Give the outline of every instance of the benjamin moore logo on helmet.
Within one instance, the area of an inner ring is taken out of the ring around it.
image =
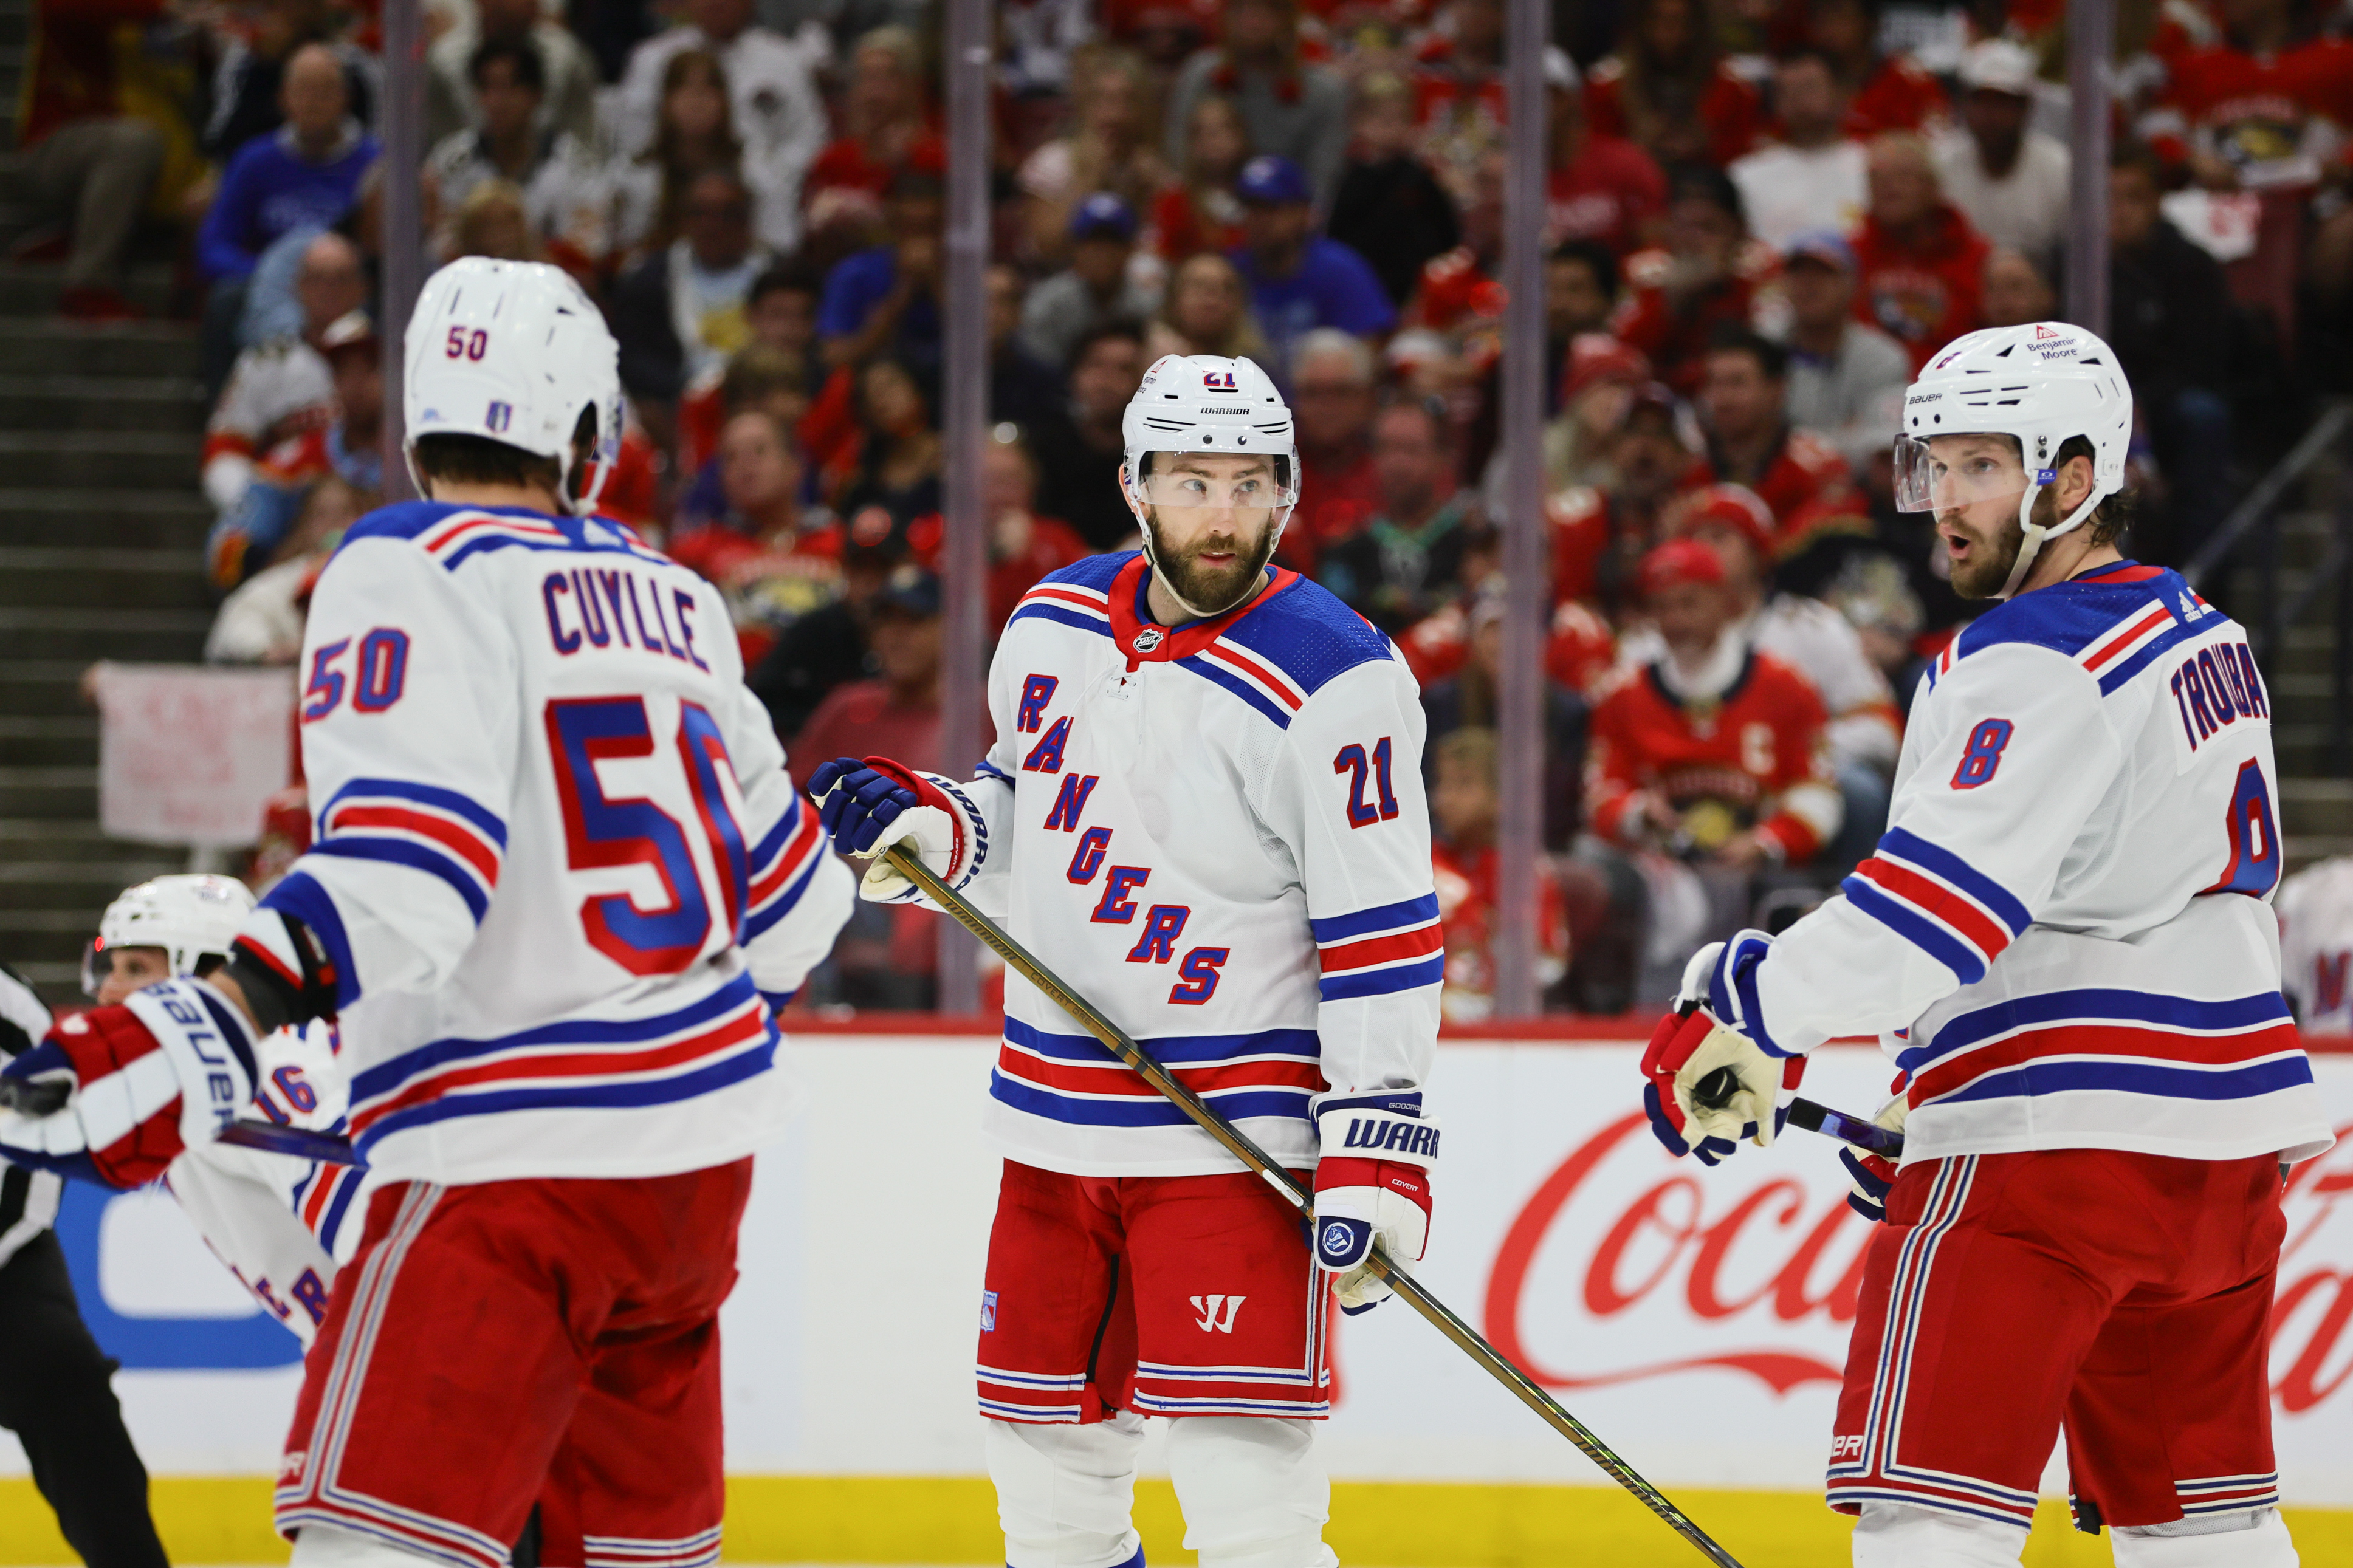
[[[1206,389],[1214,391],[1233,392],[1238,390],[1236,376],[1232,371],[1205,373],[1203,379]]]

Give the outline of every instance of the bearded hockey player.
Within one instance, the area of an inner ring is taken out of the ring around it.
[[[1392,644],[1320,586],[1268,563],[1299,493],[1292,417],[1268,377],[1248,359],[1166,356],[1148,371],[1125,416],[1123,485],[1145,542],[1143,552],[1097,556],[1053,574],[1022,598],[997,649],[988,690],[997,739],[976,778],[961,784],[877,758],[825,763],[810,780],[837,847],[864,856],[905,842],[1285,1165],[1314,1175],[1315,1253],[1291,1208],[1025,982],[1008,975],[1006,1031],[984,1126],[1006,1158],[980,1313],[978,1397],[1011,1568],[1109,1568],[1143,1560],[1129,1510],[1144,1415],[1173,1416],[1168,1459],[1193,1548],[1208,1568],[1312,1568],[1335,1561],[1320,1538],[1329,1497],[1309,1424],[1328,1415],[1327,1279],[1352,1310],[1389,1293],[1363,1269],[1375,1237],[1406,1261],[1422,1254],[1437,1139],[1420,1104],[1438,1023],[1443,958],[1419,764],[1424,728],[1414,681]],[[879,858],[864,876],[867,899],[907,902],[914,888]]]
[[[1885,1217],[1869,1252],[1828,1468],[1831,1505],[1859,1516],[1852,1559],[1863,1568],[2018,1564],[2044,1463],[2063,1430],[2079,1526],[2111,1529],[2118,1568],[2291,1568],[2298,1560],[2277,1510],[2264,1350],[2283,1225],[2282,1165],[2326,1150],[2332,1137],[2284,1000],[2271,897],[2280,876],[2269,698],[2242,630],[2168,571],[2126,561],[2116,548],[2132,396],[2108,345],[2077,327],[2049,322],[1977,331],[1947,344],[1908,391],[1895,458],[1901,504],[1932,511],[1959,593],[1992,603],[1924,676],[1904,742],[1888,831],[1835,898],[1775,939],[1752,930],[1697,954],[1646,1056],[1647,1101],[1662,1142],[1713,1163],[1744,1136],[1768,1145],[1806,1054],[1831,1037],[1877,1034],[1904,1074],[1883,1121],[1906,1134],[1901,1170],[1853,1156],[1859,1207]],[[1707,1109],[1697,1085],[1726,1068],[1739,1085],[1725,1109]]]
[[[787,1107],[770,1005],[795,989],[846,918],[851,887],[797,795],[765,713],[748,692],[717,591],[591,512],[621,437],[615,344],[587,297],[556,268],[465,258],[428,280],[406,333],[408,462],[425,500],[383,509],[356,523],[320,578],[307,628],[301,731],[316,840],[238,931],[229,964],[206,979],[166,979],[62,1025],[5,1071],[0,1148],[128,1185],[148,1179],[252,1101],[258,1041],[283,1026],[338,1016],[353,1140],[381,1182],[311,1353],[277,1487],[277,1521],[301,1564],[502,1568],[536,1500],[543,1562],[700,1564],[716,1560],[723,1502],[718,1327],[754,1150],[780,1131]]]

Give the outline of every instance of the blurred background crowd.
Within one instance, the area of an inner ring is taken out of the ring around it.
[[[174,312],[198,322],[211,412],[203,463],[216,661],[291,661],[309,586],[341,530],[382,497],[378,434],[386,386],[375,320],[385,182],[419,182],[429,267],[466,254],[554,262],[599,301],[619,342],[630,427],[606,507],[725,591],[751,676],[799,771],[837,753],[882,753],[961,775],[940,744],[944,153],[937,7],[918,0],[427,0],[424,166],[387,171],[376,136],[381,19],[370,0],[40,0],[19,142],[57,226],[18,247],[66,262],[65,316],[100,323],[132,315],[119,271],[132,253],[174,258]],[[1782,922],[1820,899],[1877,840],[1914,677],[1964,620],[1926,517],[1893,509],[1887,447],[1906,380],[1956,334],[2057,315],[2069,204],[2064,7],[2055,0],[1564,0],[1544,64],[1546,150],[1544,468],[1551,592],[1543,976],[1548,1007],[1613,1013],[1666,991],[1677,956],[1738,924]],[[1246,354],[1270,370],[1296,410],[1304,494],[1278,554],[1394,637],[1423,684],[1451,1017],[1484,1016],[1494,879],[1504,100],[1501,0],[1000,0],[992,103],[987,617],[994,627],[1046,573],[1135,537],[1117,481],[1122,410],[1160,353]],[[2112,341],[2137,393],[2136,556],[2177,564],[2195,552],[2320,397],[2343,389],[2353,267],[2353,8],[2329,0],[2122,0],[2110,188]],[[808,993],[809,1005],[924,1007],[936,992],[931,919],[867,906]],[[298,784],[256,870],[283,864],[306,832]]]

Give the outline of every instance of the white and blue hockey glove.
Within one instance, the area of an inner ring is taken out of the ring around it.
[[[1732,1153],[1743,1137],[1764,1148],[1772,1144],[1802,1078],[1806,1058],[1775,1055],[1759,1043],[1753,975],[1772,941],[1762,931],[1743,931],[1730,942],[1705,946],[1689,961],[1674,1007],[1658,1025],[1644,1054],[1645,1106],[1654,1134],[1673,1155],[1694,1154],[1710,1166]]]
[[[58,1022],[43,1041],[0,1068],[0,1155],[16,1163],[63,1172],[123,1189],[156,1180],[185,1147],[212,1141],[251,1097],[255,1075],[254,1036],[243,1015],[219,993],[201,981],[176,979],[144,987],[122,1005],[91,1009]]]
[[[1417,1262],[1425,1253],[1431,1209],[1430,1172],[1437,1159],[1440,1133],[1436,1121],[1422,1117],[1419,1090],[1317,1094],[1311,1102],[1322,1148],[1314,1179],[1314,1247],[1318,1267],[1336,1276],[1334,1290],[1344,1312],[1361,1313],[1394,1293],[1389,1286],[1371,1272],[1367,1263],[1376,1239],[1397,1263]]]
[[[918,858],[953,889],[960,890],[976,872],[987,851],[987,826],[977,807],[956,782],[916,772],[887,758],[839,758],[819,765],[807,780],[810,796],[818,805],[820,823],[839,854],[871,860],[861,881],[860,894],[871,902],[912,902],[919,894],[913,883],[881,857],[890,847],[911,843]]]

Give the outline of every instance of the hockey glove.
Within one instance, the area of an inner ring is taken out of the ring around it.
[[[811,774],[807,786],[819,809],[819,821],[839,854],[871,860],[861,882],[861,896],[871,902],[908,903],[919,896],[913,883],[881,857],[885,849],[909,844],[924,865],[955,890],[969,883],[987,850],[987,827],[976,806],[956,783],[936,775],[917,773],[886,758],[843,758],[823,763]]]
[[[1394,1292],[1368,1269],[1368,1260],[1376,1239],[1398,1264],[1418,1261],[1426,1248],[1431,1205],[1430,1175],[1438,1155],[1439,1130],[1436,1121],[1422,1118],[1419,1090],[1316,1095],[1310,1106],[1319,1131],[1321,1153],[1314,1178],[1314,1248],[1318,1267],[1335,1275],[1335,1293],[1344,1311],[1353,1314],[1368,1310]]]
[[[121,1005],[92,1009],[59,1021],[42,1042],[0,1069],[0,1154],[14,1163],[83,1176],[121,1189],[154,1181],[187,1145],[210,1142],[250,1099],[255,1079],[254,1033],[240,1013],[216,991],[201,981],[177,979],[145,987]]]
[[[1730,1154],[1742,1137],[1766,1148],[1773,1142],[1804,1073],[1804,1057],[1780,1058],[1765,1050],[1752,1036],[1755,1009],[1753,971],[1769,947],[1770,938],[1753,930],[1701,950],[1686,967],[1683,987],[1672,1011],[1660,1022],[1644,1054],[1645,1105],[1655,1135],[1672,1154],[1694,1153],[1709,1165]]]
[[[1854,1211],[1875,1223],[1885,1220],[1885,1201],[1898,1171],[1897,1163],[1881,1155],[1850,1146],[1841,1150],[1841,1158],[1850,1173],[1852,1190],[1845,1201]],[[1896,1095],[1873,1118],[1874,1124],[1902,1132],[1908,1110],[1908,1096],[1901,1090],[1907,1075],[1898,1075]]]

